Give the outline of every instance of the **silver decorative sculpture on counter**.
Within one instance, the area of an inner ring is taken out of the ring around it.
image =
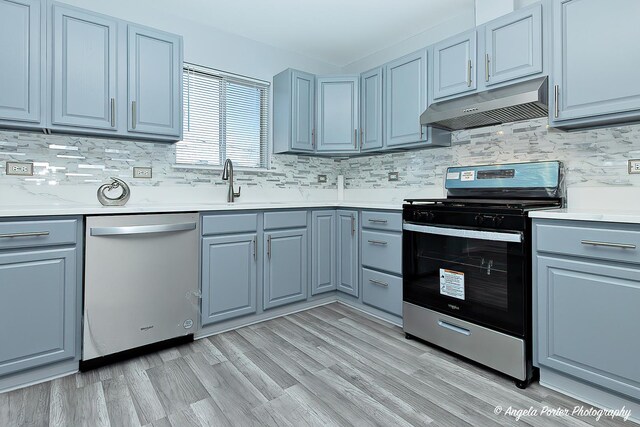
[[[130,198],[130,189],[127,183],[120,179],[113,177],[111,177],[112,182],[110,183],[104,184],[99,187],[97,192],[97,196],[100,203],[105,206],[124,206]],[[117,189],[119,188],[123,189],[120,195],[115,197],[109,197],[106,193]]]

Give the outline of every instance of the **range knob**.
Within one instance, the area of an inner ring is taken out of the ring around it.
[[[435,217],[435,214],[432,212],[430,211],[426,213],[426,219],[429,221],[433,221]]]
[[[484,221],[485,217],[479,214],[475,216],[475,221],[477,225],[482,225]]]
[[[504,216],[496,216],[495,218],[496,220],[494,225],[499,226],[503,223],[504,219]]]

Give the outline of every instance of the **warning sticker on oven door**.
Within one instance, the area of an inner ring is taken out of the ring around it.
[[[464,300],[465,298],[464,273],[446,269],[440,269],[440,294],[459,299]]]

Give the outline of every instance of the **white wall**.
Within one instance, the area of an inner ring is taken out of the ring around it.
[[[82,8],[184,36],[184,57],[185,61],[225,71],[270,81],[274,75],[289,67],[296,68],[313,73],[336,73],[341,71],[336,66],[232,34],[220,31],[208,26],[173,16],[169,10],[163,10],[159,3],[154,8],[154,2],[149,0],[61,0],[66,3]],[[212,22],[225,17],[211,16]],[[183,2],[188,5],[188,0]]]

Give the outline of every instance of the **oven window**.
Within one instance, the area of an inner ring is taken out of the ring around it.
[[[430,308],[480,324],[504,330],[511,333],[519,333],[522,329],[524,290],[522,244],[507,242],[441,235],[409,231],[405,231],[404,292],[404,299],[409,302]]]

